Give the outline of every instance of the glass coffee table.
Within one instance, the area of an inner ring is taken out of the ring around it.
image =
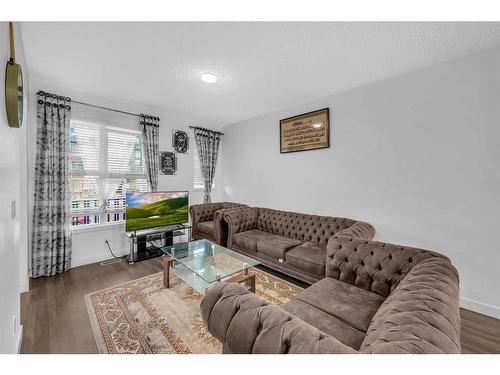
[[[163,283],[166,288],[170,288],[170,272],[171,270],[191,287],[199,293],[204,294],[206,289],[213,283],[220,281],[224,281],[247,284],[252,292],[255,292],[255,274],[247,270],[261,263],[260,262],[235,252],[222,246],[213,243],[204,239],[194,241],[166,246],[161,249],[165,255],[164,260],[164,268]]]

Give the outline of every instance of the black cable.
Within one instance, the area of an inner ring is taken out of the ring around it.
[[[105,242],[107,245],[110,252],[113,257],[117,259],[121,259],[121,257],[118,257],[114,254],[108,241],[106,240]]]

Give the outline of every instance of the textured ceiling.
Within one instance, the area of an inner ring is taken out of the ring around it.
[[[29,72],[32,76],[101,95],[138,103],[151,105],[186,114],[203,124],[220,126],[254,117],[271,111],[393,76],[492,47],[500,44],[500,23],[274,23],[111,23],[22,23],[22,30]],[[207,71],[215,73],[220,81],[209,86],[200,80],[200,74]]]

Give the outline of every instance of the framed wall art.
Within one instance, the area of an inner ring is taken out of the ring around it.
[[[187,132],[180,130],[173,130],[172,137],[172,146],[175,151],[179,153],[185,154],[188,152],[189,148],[189,136]]]
[[[177,172],[177,158],[175,153],[171,152],[161,152],[160,155],[160,170],[163,175],[175,175]]]
[[[312,150],[326,148],[330,148],[329,135],[330,130],[329,117],[329,108],[326,108],[303,114],[280,120],[280,153],[285,153]]]

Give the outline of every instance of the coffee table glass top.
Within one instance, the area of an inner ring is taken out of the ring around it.
[[[236,274],[256,265],[260,264],[260,262],[240,254],[204,239],[184,243],[171,245],[161,248],[166,255],[171,257],[183,265],[192,272],[199,276],[208,283],[212,283]]]

